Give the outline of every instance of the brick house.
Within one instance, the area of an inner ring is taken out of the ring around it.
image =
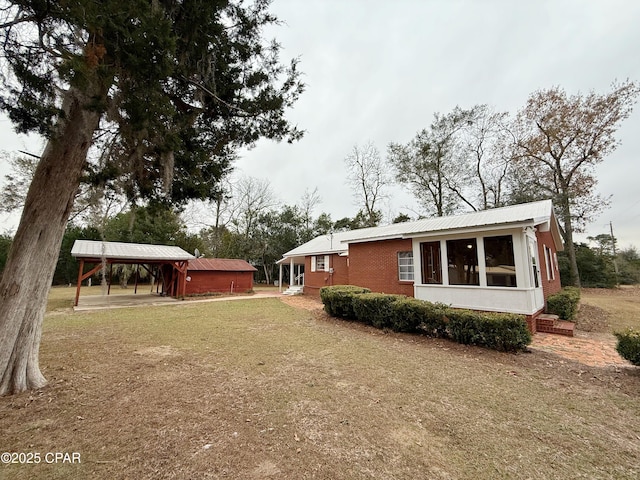
[[[188,295],[209,293],[216,292],[225,292],[229,293],[240,292],[250,292],[253,288],[253,276],[257,269],[244,260],[236,259],[208,258],[197,258],[189,261],[187,269],[186,288],[185,294]]]
[[[550,200],[542,201],[452,216],[426,219],[417,221],[329,234],[318,237],[284,254],[280,262],[280,286],[283,279],[283,266],[289,266],[289,285],[296,286],[307,294],[318,295],[320,288],[327,285],[350,284],[366,287],[375,292],[401,294],[434,302],[442,302],[457,308],[525,314],[532,319],[544,310],[547,297],[561,289],[556,253],[563,249],[559,226]]]

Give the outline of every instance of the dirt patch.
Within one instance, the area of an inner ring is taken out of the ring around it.
[[[308,311],[312,311],[323,310],[324,307],[320,299],[315,297],[304,295],[296,295],[292,296],[284,296],[280,297],[281,301],[291,306],[296,308],[300,308]]]
[[[159,358],[169,357],[179,355],[179,352],[170,346],[164,345],[156,346],[144,348],[135,351],[132,353],[146,357]]]
[[[611,326],[609,320],[610,314],[603,309],[593,305],[582,303],[579,307],[578,313],[575,320],[576,328],[584,332],[611,332]]]

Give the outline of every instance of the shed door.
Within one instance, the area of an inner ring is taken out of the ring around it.
[[[441,253],[439,240],[438,242],[424,242],[420,244],[421,248],[422,278],[422,284],[442,284]]]

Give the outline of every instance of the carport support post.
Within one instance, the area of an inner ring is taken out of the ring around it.
[[[279,265],[279,293],[282,293],[282,289],[283,273],[283,267],[281,262]]]
[[[109,265],[109,271],[108,286],[108,290],[107,295],[111,294],[110,293],[110,290],[112,278],[112,269],[113,265],[111,262]]]
[[[84,259],[81,259],[80,262],[78,277],[76,293],[74,306],[78,306],[80,292],[83,273],[84,265]]]

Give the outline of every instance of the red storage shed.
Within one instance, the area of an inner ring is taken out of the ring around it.
[[[253,290],[253,274],[258,270],[244,260],[236,259],[206,258],[199,258],[194,260],[190,260],[187,269],[186,295],[220,292],[232,293],[236,292],[245,293]]]

